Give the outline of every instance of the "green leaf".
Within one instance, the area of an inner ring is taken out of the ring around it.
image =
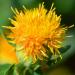
[[[34,71],[34,75],[41,75],[39,74],[35,72]]]
[[[22,5],[23,7],[23,5],[28,9],[34,8],[38,6],[40,2],[41,4],[42,0],[13,0],[12,2],[13,6],[17,8],[18,9],[23,9]]]
[[[26,67],[25,67],[24,63],[21,63],[16,65],[17,69],[17,72],[20,74],[18,75],[23,75],[24,71]]]
[[[3,64],[1,65],[0,63],[0,75],[6,75],[7,71],[10,69],[11,65],[9,64]]]
[[[22,75],[20,74],[19,74],[17,66],[13,64],[6,73],[6,75],[11,75],[9,74],[14,75]]]
[[[7,72],[6,75],[11,75],[9,74],[14,75],[14,65],[12,65]]]
[[[54,0],[57,10],[61,13],[68,14],[72,12],[74,12],[74,6],[75,0],[64,0],[66,1],[62,0]]]
[[[68,46],[62,47],[58,50],[62,53],[64,53],[71,48],[71,45],[66,45]]]
[[[38,6],[40,2],[41,4],[42,0],[19,0],[22,6],[23,4],[25,7],[31,9],[29,8],[34,8]]]
[[[11,4],[11,0],[6,0],[8,1],[3,0],[0,0],[0,26],[5,25],[6,25],[10,22],[8,22],[8,18],[11,17],[11,8],[10,10]]]

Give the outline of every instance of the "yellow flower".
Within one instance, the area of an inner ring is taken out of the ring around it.
[[[13,50],[14,48],[10,45],[9,45],[7,41],[1,37],[0,38],[0,64],[9,63],[11,64],[18,63],[18,58],[17,60],[16,54]]]
[[[11,37],[15,38],[14,39],[14,43],[15,41],[16,45],[18,45],[22,46],[22,51],[24,52],[26,60],[27,59],[31,57],[33,59],[33,63],[34,62],[38,59],[42,60],[44,58],[42,57],[47,57],[46,51],[44,47],[43,46],[43,45],[47,45],[50,49],[50,51],[54,54],[60,54],[59,50],[57,49],[61,47],[61,42],[63,41],[64,37],[63,37],[65,33],[65,28],[64,28],[60,26],[61,18],[61,17],[56,15],[55,8],[54,9],[52,4],[52,6],[50,10],[51,11],[48,11],[45,9],[43,3],[42,5],[40,4],[38,8],[36,8],[28,10],[24,8],[24,10],[19,12],[17,9],[13,10],[15,14],[14,19],[10,19],[12,24],[13,24],[14,27],[7,27],[10,28],[13,33],[12,33]]]

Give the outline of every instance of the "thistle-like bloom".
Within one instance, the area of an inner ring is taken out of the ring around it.
[[[28,10],[24,8],[24,10],[19,12],[17,9],[13,10],[15,14],[14,19],[10,19],[12,24],[15,26],[13,27],[8,27],[11,29],[12,33],[12,35],[11,35],[14,39],[15,44],[19,46],[19,45],[23,48],[20,50],[22,50],[25,56],[25,59],[29,59],[30,57],[33,59],[33,63],[34,62],[38,59],[42,60],[44,58],[42,57],[47,57],[46,50],[43,45],[47,45],[50,49],[50,51],[54,54],[60,54],[59,50],[57,49],[61,47],[61,44],[64,38],[65,30],[65,28],[61,27],[60,24],[61,20],[61,16],[57,16],[55,10],[55,8],[53,8],[53,4],[50,10],[48,11],[45,9],[43,4],[41,5],[38,6],[40,7]]]

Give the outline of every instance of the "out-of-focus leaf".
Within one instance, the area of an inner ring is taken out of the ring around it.
[[[7,72],[6,75],[11,75],[9,74],[14,75],[14,69],[15,65],[12,65]]]
[[[39,0],[19,0],[21,1],[21,5],[25,5],[26,8],[33,8],[39,6],[37,5],[43,1]]]
[[[14,5],[13,3],[13,5],[18,8],[20,8],[18,9],[22,8],[23,5],[27,8],[29,9],[32,8],[39,6],[37,5],[43,1],[41,0],[13,0]]]
[[[20,74],[18,75],[23,75],[23,73],[25,69],[25,67],[23,63],[18,64],[16,65],[17,69],[17,72]]]
[[[34,75],[41,75],[39,74],[35,72],[34,71]]]
[[[62,47],[58,50],[62,53],[64,53],[72,47],[70,45],[66,45],[68,46]]]
[[[12,15],[11,8],[11,1],[13,0],[5,0],[7,1],[3,0],[0,0],[0,35],[3,36],[3,31],[4,33],[9,31],[5,30],[7,29],[2,28],[2,26],[9,25],[9,22],[8,17],[9,19]]]
[[[3,0],[0,0],[0,26],[5,25],[6,25],[10,22],[8,22],[8,18],[11,17],[11,7],[10,9],[11,5],[11,0],[5,0],[7,1]]]
[[[75,29],[74,28],[69,30],[67,35],[72,37],[66,37],[65,41],[63,42],[63,46],[70,45],[71,47],[69,50],[64,53],[63,54],[63,61],[64,61],[68,58],[75,54]]]
[[[75,74],[73,74],[71,70],[65,66],[64,65],[62,66],[58,66],[51,70],[49,72],[47,75],[75,75]],[[46,74],[45,73],[45,75],[46,75]]]
[[[1,65],[0,63],[0,75],[6,75],[6,73],[10,68],[12,65],[7,64],[3,64]]]
[[[34,71],[36,71],[40,66],[41,65],[36,65],[36,68],[35,66]]]
[[[68,14],[72,12],[73,14],[74,10],[73,11],[75,0],[53,0],[55,3],[56,9],[57,7],[58,12],[66,14]]]

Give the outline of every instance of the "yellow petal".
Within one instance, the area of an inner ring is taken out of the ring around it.
[[[8,44],[7,40],[6,40],[2,38],[0,38],[0,64],[7,63],[13,64],[14,63],[18,63],[18,59],[17,59],[15,51],[13,50],[14,48],[10,45]]]

